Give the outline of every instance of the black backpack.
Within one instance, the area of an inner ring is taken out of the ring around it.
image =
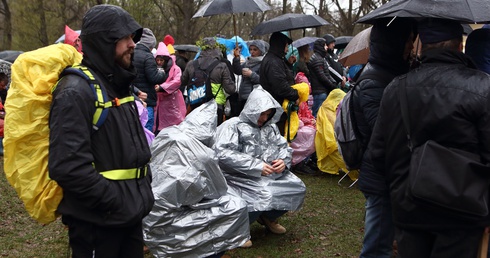
[[[335,138],[337,142],[339,152],[343,159],[348,170],[354,170],[360,168],[365,150],[362,137],[359,131],[355,117],[353,98],[357,98],[357,91],[355,90],[357,86],[362,80],[367,79],[377,80],[389,84],[392,78],[385,73],[381,73],[374,71],[370,71],[364,74],[361,74],[357,80],[352,86],[340,103],[338,107],[334,128]]]
[[[216,97],[212,93],[212,89],[210,80],[209,76],[211,72],[220,62],[219,60],[216,60],[209,65],[207,69],[202,69],[199,64],[198,60],[193,61],[194,69],[194,73],[190,81],[187,86],[187,94],[188,102],[192,109]]]

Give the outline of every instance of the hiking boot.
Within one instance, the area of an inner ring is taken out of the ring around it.
[[[253,241],[249,240],[247,241],[242,245],[239,247],[244,248],[248,248],[252,247],[252,242]]]
[[[257,220],[257,222],[263,225],[270,231],[275,234],[284,234],[286,233],[286,229],[276,221],[271,221],[264,216],[260,216]]]

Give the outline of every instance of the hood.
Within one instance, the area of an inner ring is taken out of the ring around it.
[[[80,35],[75,31],[71,29],[68,25],[65,25],[65,38],[64,43],[70,45],[74,46],[75,41],[79,38]],[[82,48],[81,47],[81,43],[79,43],[80,47],[76,50],[80,52],[81,52]]]
[[[264,53],[268,52],[266,50],[266,46],[262,40],[254,40],[247,42],[247,45],[250,49],[250,46],[254,46],[258,48],[260,50],[261,54],[261,56],[266,54]]]
[[[283,112],[282,108],[276,100],[266,91],[260,86],[252,91],[248,98],[243,110],[242,111],[239,116],[240,120],[258,126],[258,123],[257,123],[261,113],[272,108],[276,110],[273,115],[263,126],[278,122]]]
[[[129,35],[134,34],[133,41],[138,42],[142,33],[142,27],[131,17],[129,13],[120,7],[112,5],[98,5],[93,7],[84,15],[82,23],[82,31],[80,37],[83,43],[84,54],[82,63],[87,66],[95,69],[97,73],[105,78],[116,92],[123,94],[128,94],[130,82],[136,77],[136,70],[132,64],[130,68],[125,69],[116,64],[115,59],[115,42],[120,39]]]
[[[295,56],[297,61],[299,60],[299,53],[297,48],[292,46],[293,45],[289,45],[287,54],[286,54],[285,58],[288,60],[291,56]]]
[[[155,37],[152,31],[148,28],[144,28],[143,31],[141,38],[138,44],[141,44],[147,47],[147,48],[151,50],[154,48],[155,48],[157,42]]]
[[[284,57],[286,53],[284,51],[286,44],[291,44],[292,40],[287,36],[281,32],[274,32],[271,36],[269,41],[270,49],[269,47],[269,52],[271,52],[281,57]]]
[[[490,42],[490,29],[478,29],[471,32],[468,36],[466,41],[465,52],[467,55],[471,57],[478,69],[487,73],[490,74],[490,48],[488,43]]]
[[[325,57],[327,53],[326,49],[325,51],[325,47],[326,41],[323,39],[317,39],[314,43],[313,49],[315,53],[318,53],[321,57]]]
[[[214,99],[210,101],[201,105],[186,116],[183,122],[178,125],[179,130],[185,134],[189,136],[198,140],[208,147],[216,131],[217,125],[217,104]]]
[[[389,22],[383,18],[373,26],[370,35],[370,54],[368,61],[377,65],[389,71],[395,75],[399,75],[408,72],[409,66],[409,61],[403,59],[403,55],[406,43],[411,33],[416,34],[415,29],[415,23],[405,19],[394,19],[389,26],[385,25]]]
[[[162,42],[159,42],[158,47],[156,50],[156,54],[155,52],[154,57],[159,56],[170,56],[167,46]]]

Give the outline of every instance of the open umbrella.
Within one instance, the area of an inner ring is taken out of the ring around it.
[[[298,48],[305,45],[309,45],[313,43],[317,40],[323,38],[317,37],[304,37],[299,39],[298,39],[292,42],[292,46]]]
[[[331,24],[325,20],[318,15],[306,14],[288,13],[263,22],[257,25],[252,31],[251,35],[262,35],[280,31],[287,31],[296,29],[300,29],[318,27]]]
[[[371,29],[371,27],[362,31],[352,38],[352,39],[347,45],[344,50],[339,57],[339,61],[345,66],[349,66],[359,64],[366,64],[368,60],[369,54],[369,46]]]
[[[340,36],[335,38],[335,48],[338,49],[342,49],[346,47],[348,43],[352,40],[353,36]]]
[[[211,0],[202,7],[194,14],[192,18],[211,16],[215,15],[224,14],[230,14],[250,12],[262,12],[272,9],[269,5],[262,0]],[[234,30],[234,34],[237,35],[236,20],[234,14],[233,17]]]
[[[392,0],[369,13],[358,20],[357,23],[372,23],[381,18],[392,17],[419,18],[437,18],[453,20],[468,23],[485,23],[490,22],[490,0]]]

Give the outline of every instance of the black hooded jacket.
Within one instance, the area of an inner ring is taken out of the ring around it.
[[[96,110],[94,95],[90,86],[84,79],[75,75],[67,75],[61,80],[53,94],[50,116],[49,176],[62,187],[64,196],[58,208],[59,213],[102,226],[117,227],[135,225],[151,210],[154,201],[151,185],[151,172],[149,168],[146,176],[140,179],[118,180],[108,180],[98,172],[119,169],[127,169],[143,167],[150,161],[151,153],[139,117],[136,105],[132,102],[115,107],[109,108],[107,117],[99,130],[95,131],[92,127],[92,121]],[[137,76],[133,65],[128,69],[124,69],[115,63],[115,41],[129,35],[135,34],[134,40],[139,40],[141,33],[141,27],[129,14],[120,7],[105,5],[99,5],[91,9],[84,17],[81,36],[84,46],[84,57],[82,63],[90,69],[101,86],[105,88],[110,99],[130,97],[130,82]]]
[[[319,39],[314,42],[314,54],[312,55],[308,64],[308,67],[310,74],[309,78],[312,90],[312,95],[316,95],[325,93],[328,95],[331,90],[335,89],[337,83],[331,75],[328,69],[329,65],[325,59],[327,52],[325,49],[325,42],[323,39]]]
[[[411,137],[414,146],[419,146],[429,139],[449,148],[464,150],[479,155],[483,164],[488,163],[490,159],[490,76],[476,69],[474,64],[467,55],[453,50],[433,49],[423,53],[420,67],[408,73],[408,80],[406,84],[406,94]],[[440,229],[449,230],[459,228],[475,228],[488,226],[488,218],[477,221],[464,221],[438,211],[433,211],[421,205],[416,205],[412,199],[407,197],[406,193],[409,186],[408,174],[411,158],[410,151],[407,146],[406,130],[401,117],[401,110],[398,90],[401,84],[402,76],[394,79],[384,92],[377,121],[372,136],[368,151],[379,174],[388,180],[393,208],[393,219],[397,226],[405,228],[420,229]],[[441,178],[442,183],[447,181]]]
[[[375,74],[380,79],[367,79],[360,81],[357,88],[357,97],[353,98],[354,111],[358,129],[360,133],[365,147],[367,147],[373,129],[375,124],[384,89],[394,77],[408,72],[409,68],[409,62],[402,57],[405,50],[406,43],[412,31],[413,26],[412,23],[400,20],[395,20],[388,26],[382,22],[373,26],[370,37],[370,55],[366,66],[361,73],[361,77],[364,74]],[[361,165],[358,183],[360,190],[365,193],[374,194],[387,194],[388,188],[384,177],[380,176],[376,171],[366,152]]]
[[[294,79],[293,72],[288,65],[285,59],[285,50],[286,44],[291,43],[289,38],[280,32],[276,32],[271,35],[270,42],[270,48],[262,61],[260,69],[260,83],[265,90],[269,92],[278,103],[282,104],[285,98],[291,101],[296,101],[299,97],[297,90],[293,89],[291,86],[295,84]]]

